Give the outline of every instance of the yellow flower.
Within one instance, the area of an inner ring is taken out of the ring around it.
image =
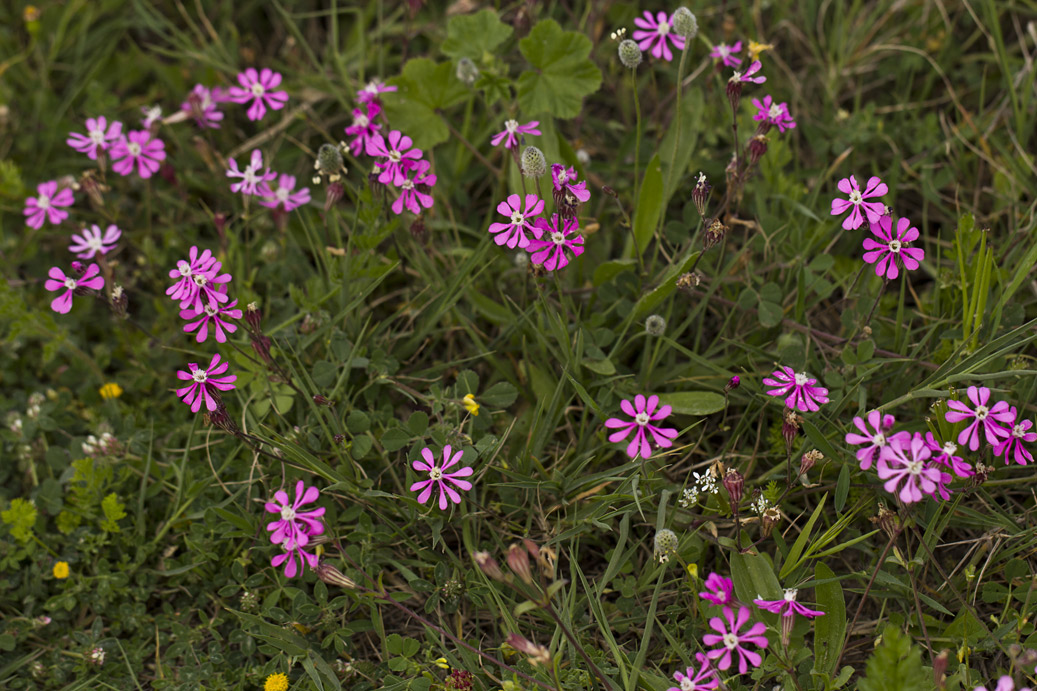
[[[279,673],[268,676],[264,685],[264,691],[287,691],[289,684],[287,676],[282,673]]]
[[[441,657],[434,661],[434,665],[435,664],[442,669],[446,670],[451,668],[446,658]]]
[[[771,50],[775,47],[771,44],[763,44],[750,39],[748,49],[750,62],[756,61],[761,53],[767,50]]]
[[[470,393],[465,395],[462,404],[473,416],[478,416],[480,407],[478,403],[476,403],[473,394]]]
[[[39,21],[40,16],[40,11],[35,5],[27,5],[23,11],[23,20],[27,23]]]
[[[687,571],[689,575],[692,579],[698,579],[698,569],[697,564],[691,563],[687,567]]]
[[[122,395],[123,391],[122,387],[118,384],[113,382],[109,382],[104,384],[99,390],[99,394],[103,399],[107,400],[120,397]]]
[[[68,577],[70,573],[70,571],[68,563],[64,561],[58,561],[54,566],[52,572],[54,577],[58,579],[64,579]]]

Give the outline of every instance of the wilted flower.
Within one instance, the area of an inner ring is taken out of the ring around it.
[[[511,633],[507,638],[506,643],[517,651],[529,657],[529,662],[534,665],[547,666],[551,664],[551,657],[550,652],[546,647],[535,644],[515,633]]]

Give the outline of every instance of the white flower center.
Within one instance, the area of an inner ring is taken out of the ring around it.
[[[805,386],[808,380],[808,376],[803,373],[797,373],[794,378],[795,384],[797,386]]]
[[[275,194],[276,199],[281,202],[287,202],[289,198],[291,191],[287,188],[283,187],[279,187]]]
[[[795,601],[798,593],[798,589],[786,589],[784,592],[784,599],[790,602]]]
[[[96,145],[100,145],[104,143],[105,139],[105,134],[103,130],[99,129],[89,130],[88,136],[92,143]]]
[[[915,460],[907,462],[906,468],[908,473],[915,476],[920,475],[923,469],[924,465],[922,461]]]
[[[660,36],[666,36],[670,31],[670,26],[668,22],[663,22],[658,25],[656,32]]]
[[[881,447],[885,445],[886,441],[885,437],[883,433],[880,432],[875,434],[872,440],[873,445]]]
[[[441,469],[437,467],[434,467],[429,471],[430,479],[435,480],[440,480],[443,474]]]
[[[562,233],[558,232],[553,232],[551,235],[551,239],[555,244],[560,246],[565,243],[565,237]]]
[[[681,691],[696,691],[696,686],[697,686],[693,680],[687,677],[686,677],[680,681],[680,687]]]
[[[639,413],[635,416],[635,422],[640,426],[646,426],[650,419],[650,417],[647,413],[643,412]]]
[[[742,76],[742,72],[735,70],[732,76],[729,80],[729,82],[736,82],[740,81]]]
[[[207,380],[207,371],[199,369],[195,369],[192,373],[192,378],[194,382],[199,383],[205,383]]]
[[[363,90],[368,93],[374,94],[378,94],[378,83],[373,81],[364,86]]]
[[[250,185],[254,185],[258,182],[258,178],[256,174],[257,170],[250,167],[244,170],[243,175],[243,180]]]
[[[202,274],[192,275],[192,280],[200,287],[206,286],[209,280]]]
[[[505,121],[505,127],[507,132],[511,133],[515,133],[519,125],[518,121],[512,119],[508,119],[510,120]]]
[[[568,177],[567,171],[563,169],[558,175],[558,181],[557,181],[559,185],[564,185],[569,178]]]
[[[722,58],[728,57],[731,53],[731,47],[724,45],[719,45],[715,48]]]
[[[192,271],[189,263],[185,261],[181,261],[178,265],[178,270],[180,274],[183,278],[187,278],[192,275]]]
[[[888,243],[889,250],[893,253],[899,253],[902,247],[901,241],[897,240],[893,240]]]
[[[40,195],[37,200],[37,207],[42,210],[46,211],[51,207],[50,200],[46,195]]]
[[[706,177],[704,173],[700,172],[698,175],[697,182],[697,186],[702,186],[706,184]]]
[[[92,235],[84,232],[87,247],[95,252],[100,252],[103,248],[103,242],[100,234]]]
[[[206,304],[203,309],[206,315],[211,318],[217,314],[218,310],[210,305]]]
[[[354,119],[354,126],[362,128],[366,128],[369,126],[370,122],[369,118],[364,114],[359,114]]]
[[[256,82],[251,87],[251,91],[254,97],[262,97],[265,93],[265,89],[262,84]]]
[[[986,419],[989,413],[989,411],[986,406],[980,405],[975,408],[975,416],[978,421],[982,421]]]
[[[729,650],[734,650],[737,648],[739,640],[737,636],[733,633],[726,633],[723,637],[723,643],[725,647]]]
[[[131,156],[136,157],[140,156],[142,149],[139,143],[133,142],[129,142],[127,146],[127,150]]]
[[[942,450],[946,455],[951,456],[956,453],[957,449],[957,445],[952,442],[947,442],[943,445]]]
[[[1017,438],[1021,438],[1025,435],[1025,431],[1022,424],[1017,424],[1013,426],[1012,435]]]
[[[296,512],[290,507],[283,507],[280,513],[281,519],[285,521],[291,521],[296,517]]]
[[[859,205],[862,201],[862,193],[858,190],[852,190],[849,195],[849,201],[855,205]]]
[[[404,190],[413,190],[415,186],[413,180],[406,180],[399,186]]]
[[[65,279],[64,284],[65,287],[70,290],[74,290],[77,286],[77,283],[75,279],[69,277]]]
[[[516,226],[520,226],[524,225],[524,215],[516,210],[511,216],[511,223]]]
[[[768,111],[768,117],[773,120],[778,119],[782,115],[783,111],[779,104],[772,104]]]
[[[398,163],[402,160],[402,155],[400,151],[395,150],[391,150],[388,155],[389,161],[393,163]]]

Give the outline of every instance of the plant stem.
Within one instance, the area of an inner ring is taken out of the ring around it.
[[[681,54],[681,59],[679,65],[676,89],[676,107],[675,124],[676,128],[669,169],[667,175],[667,181],[664,190],[664,195],[672,183],[673,176],[675,172],[675,166],[681,138],[681,125],[682,111],[681,100],[683,88],[682,80],[686,60],[688,40],[686,38]]]
[[[595,665],[586,652],[563,622],[548,600],[543,603],[546,611],[554,620],[569,641],[584,660],[590,669],[601,682],[602,686],[609,691],[615,691],[613,686],[596,665]]]
[[[634,190],[633,198],[636,207],[639,191],[639,169],[640,147],[642,132],[642,124],[637,85],[636,74],[636,70],[631,70],[631,82],[634,98],[636,121],[635,156],[634,165],[635,169]],[[635,239],[635,249],[638,249]]]

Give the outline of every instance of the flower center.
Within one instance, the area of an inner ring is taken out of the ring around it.
[[[723,637],[723,643],[725,647],[729,650],[735,650],[738,646],[739,639],[733,632],[731,633],[726,633]]]
[[[90,131],[89,131],[88,135],[90,140],[96,145],[100,145],[104,143],[105,139],[105,135],[103,130],[99,129],[95,129]]]
[[[873,445],[881,447],[885,445],[886,441],[885,437],[883,433],[879,432],[873,437],[872,441]]]
[[[721,44],[715,47],[720,56],[724,58],[728,57],[731,53],[731,49],[728,45]]]
[[[729,80],[729,82],[737,82],[741,81],[742,73],[742,72],[735,70],[732,76]]]
[[[189,278],[192,274],[191,268],[189,263],[185,261],[181,261],[178,265],[178,270],[180,274],[183,278]]]
[[[37,200],[37,207],[42,210],[46,211],[51,207],[50,200],[46,195],[40,195]]]
[[[855,205],[859,205],[862,201],[862,193],[858,190],[852,190],[849,195],[849,201]]]
[[[202,274],[192,275],[192,280],[200,287],[206,286],[209,280]]]
[[[511,223],[516,226],[520,226],[524,225],[524,215],[516,210],[511,216]]]
[[[663,22],[658,25],[657,30],[657,34],[660,36],[666,36],[670,31],[670,26],[668,22]]]
[[[768,115],[771,120],[776,120],[782,115],[783,111],[779,104],[772,104],[768,111]]]
[[[518,120],[510,119],[505,122],[505,127],[507,132],[511,133],[515,133],[519,125]]]
[[[555,244],[560,246],[564,244],[565,238],[563,234],[559,232],[553,232],[551,235],[551,239]]]
[[[567,171],[563,170],[558,174],[558,185],[565,185],[568,179]]]
[[[915,460],[908,462],[906,468],[908,473],[915,476],[920,475],[923,469],[924,465],[922,461]]]
[[[680,687],[681,691],[696,691],[696,683],[691,679],[686,677],[680,681]]]
[[[290,195],[290,189],[283,187],[279,187],[275,194],[278,201],[283,202],[287,202]]]
[[[131,156],[136,157],[140,156],[142,150],[140,144],[135,142],[129,142],[127,146],[127,150]]]
[[[893,240],[888,243],[889,250],[893,253],[899,253],[902,247],[901,241],[897,240]]]
[[[643,427],[649,422],[650,418],[648,414],[644,412],[638,413],[635,417],[635,421],[638,425]]]
[[[808,380],[808,376],[803,373],[796,373],[794,380],[796,386],[805,386]]]
[[[290,507],[283,507],[280,513],[282,520],[287,521],[292,521],[297,513]]]
[[[980,405],[975,408],[975,416],[978,421],[982,421],[986,419],[989,413],[989,411],[986,406]]]
[[[790,602],[795,601],[798,593],[798,589],[786,589],[784,592],[784,599]]]
[[[262,84],[256,82],[251,87],[251,91],[254,97],[262,97],[265,93],[265,89]]]
[[[950,456],[956,453],[957,449],[957,445],[952,442],[947,442],[943,445],[942,450],[946,455]]]
[[[359,114],[354,119],[354,126],[362,128],[366,128],[369,126],[370,122],[369,118],[363,114]]]
[[[192,372],[192,378],[194,382],[199,383],[205,383],[207,380],[207,373],[205,370],[197,369]]]
[[[388,155],[389,161],[393,163],[398,163],[402,160],[402,155],[400,151],[395,150],[391,150]]]
[[[67,289],[73,290],[77,287],[77,283],[75,279],[69,277],[65,279],[64,284]]]
[[[440,480],[442,477],[442,471],[439,467],[434,467],[429,471],[430,479],[435,480]]]
[[[1022,424],[1017,424],[1013,426],[1012,435],[1017,438],[1021,438],[1025,435],[1025,431]]]
[[[217,314],[217,308],[215,308],[210,305],[205,305],[203,309],[206,315],[211,318]]]
[[[243,177],[244,181],[250,185],[255,185],[258,181],[256,174],[257,171],[250,167],[245,169],[243,173]]]
[[[408,190],[413,190],[415,186],[413,180],[406,180],[400,185],[401,189]]]

